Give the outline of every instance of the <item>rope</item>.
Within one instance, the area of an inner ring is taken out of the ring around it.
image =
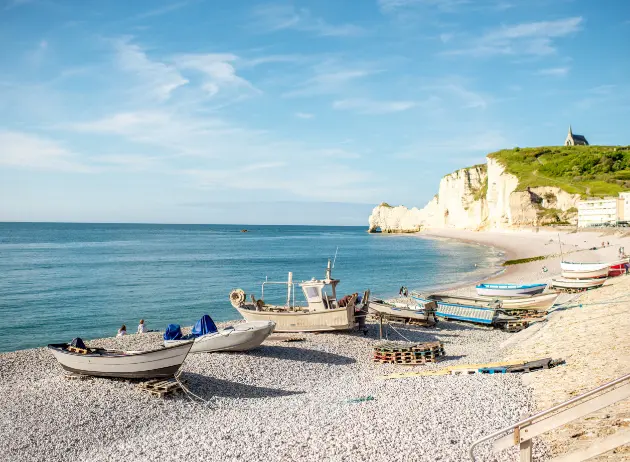
[[[191,402],[195,403],[195,400],[191,399],[191,395],[207,405],[211,404],[210,403],[210,400],[206,400],[203,398],[190,391],[179,379],[179,378],[181,374],[182,373],[179,369],[176,375],[174,375],[174,378],[180,386],[184,392],[184,393],[191,401]]]

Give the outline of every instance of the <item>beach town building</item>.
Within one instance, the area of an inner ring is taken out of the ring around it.
[[[586,139],[583,135],[574,134],[573,135],[571,126],[569,126],[569,129],[567,137],[564,144],[565,146],[588,145],[589,145],[588,141]]]
[[[626,221],[630,218],[630,193],[620,193],[619,197],[615,198],[592,199],[579,201],[577,205],[578,213],[578,227],[588,227],[606,225],[615,225],[619,222]]]

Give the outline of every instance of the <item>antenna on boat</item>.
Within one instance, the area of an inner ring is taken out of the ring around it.
[[[336,259],[338,250],[338,245],[336,248],[335,255],[333,261],[332,268],[334,269]]]

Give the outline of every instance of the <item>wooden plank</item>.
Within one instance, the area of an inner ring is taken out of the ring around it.
[[[554,458],[551,462],[580,462],[602,454],[623,445],[630,443],[630,430],[622,430],[605,438],[593,441],[590,441],[588,447],[577,451]]]
[[[519,455],[520,457],[520,462],[532,462],[532,441],[530,440],[526,440],[528,441],[521,442],[520,445]]]
[[[577,405],[555,414],[550,415],[530,425],[521,427],[520,434],[520,441],[522,442],[533,438],[552,429],[556,428],[583,416],[591,413],[627,398],[630,397],[630,383],[628,383],[596,397],[592,398]],[[494,452],[509,448],[515,444],[513,434],[509,434],[496,440],[494,444]]]

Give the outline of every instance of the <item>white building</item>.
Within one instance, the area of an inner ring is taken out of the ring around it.
[[[622,220],[624,215],[624,198],[616,198],[596,199],[579,201],[577,205],[578,211],[578,227],[587,227],[597,225],[608,224],[615,225],[618,220]]]
[[[630,221],[630,192],[619,192],[619,198],[623,203],[621,207],[621,212],[619,217],[619,221]]]

